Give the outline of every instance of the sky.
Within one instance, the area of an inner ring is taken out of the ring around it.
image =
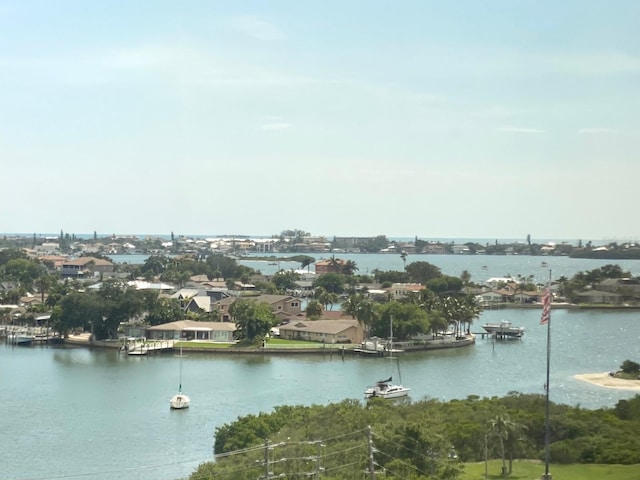
[[[640,1],[490,1],[299,1],[111,0],[105,3],[76,0],[0,0],[0,232],[55,233],[226,235],[269,235],[296,228],[318,235],[441,238],[546,238],[631,241],[640,239],[637,189],[640,179],[640,40],[637,30]]]

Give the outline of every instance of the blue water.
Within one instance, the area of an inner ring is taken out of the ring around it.
[[[487,310],[471,329],[479,332],[481,322],[507,319],[528,329],[522,340],[498,341],[479,338],[475,346],[461,349],[405,354],[400,361],[400,379],[394,364],[387,359],[332,356],[247,356],[192,354],[183,359],[182,388],[193,400],[188,411],[170,411],[168,401],[178,388],[180,359],[171,354],[134,358],[113,351],[0,346],[0,403],[4,412],[0,419],[0,479],[25,479],[66,478],[77,475],[106,480],[114,477],[144,479],[174,479],[187,476],[200,462],[211,460],[214,428],[251,412],[270,411],[279,404],[324,404],[349,398],[361,400],[364,389],[376,379],[392,375],[411,388],[411,399],[434,398],[445,400],[476,394],[483,396],[504,395],[511,391],[543,394],[546,366],[546,328],[539,325],[540,310]],[[591,408],[613,405],[620,399],[633,397],[634,391],[604,389],[572,378],[577,374],[616,370],[625,359],[640,359],[640,312],[573,311],[552,310],[551,397],[553,401]]]
[[[191,397],[192,405],[188,411],[170,411],[168,401],[176,393],[179,381],[180,359],[171,354],[135,358],[104,350],[9,347],[0,343],[0,466],[0,480],[67,478],[169,480],[187,476],[199,463],[211,460],[215,428],[242,415],[270,410],[281,404],[323,404],[349,399],[362,399],[363,390],[375,380],[399,373],[388,359],[329,356],[247,356],[192,354],[183,359],[183,390]],[[542,393],[546,369],[546,328],[539,325],[540,309],[486,310],[471,331],[481,331],[481,323],[506,319],[527,329],[524,339],[498,342],[479,338],[475,346],[461,349],[407,354],[400,359],[401,382],[411,387],[411,399],[430,397],[445,400],[476,394],[483,396],[504,395],[511,391]],[[575,374],[616,370],[625,359],[640,360],[640,311],[613,312],[602,310],[574,311],[553,309],[552,314],[551,398],[556,402],[581,405],[586,408],[611,407],[620,399],[631,398],[636,392],[602,388],[574,379]],[[640,261],[610,262],[553,257],[543,258],[550,266],[541,269],[541,257],[463,256],[413,256],[407,262],[423,259],[440,267],[445,274],[456,275],[466,269],[478,283],[491,276],[532,274],[543,283],[551,268],[554,278],[616,262],[635,276],[639,275]],[[400,255],[339,255],[353,260],[363,269],[402,269]]]

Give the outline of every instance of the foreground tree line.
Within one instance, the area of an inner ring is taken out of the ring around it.
[[[388,476],[406,479],[459,479],[465,462],[481,462],[490,459],[501,459],[504,477],[512,473],[514,459],[543,459],[545,431],[545,396],[513,393],[501,398],[480,398],[476,396],[445,402],[429,399],[411,403],[399,404],[377,399],[364,405],[354,399],[327,405],[276,407],[273,412],[239,417],[236,421],[218,427],[215,432],[214,450],[217,462],[202,464],[191,476],[191,480],[220,479],[256,479],[268,469],[272,478],[296,478],[322,471],[325,479],[368,479],[371,463],[377,472],[385,471]],[[640,395],[630,400],[620,400],[614,407],[592,410],[552,403],[550,409],[550,454],[552,463],[640,464],[640,437],[636,434],[640,424]]]

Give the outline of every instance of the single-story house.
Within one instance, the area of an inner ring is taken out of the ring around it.
[[[294,320],[287,324],[279,327],[280,338],[292,340],[301,340],[312,341],[331,344],[344,343],[361,344],[364,340],[364,333],[362,324],[354,319],[344,319],[340,320]]]
[[[190,340],[235,343],[234,333],[237,327],[234,323],[222,322],[200,322],[189,320],[182,320],[145,328],[145,336],[150,339],[159,340]]]
[[[623,299],[621,295],[615,293],[603,291],[595,290],[588,290],[579,293],[577,295],[579,303],[594,304],[618,304],[622,303]]]

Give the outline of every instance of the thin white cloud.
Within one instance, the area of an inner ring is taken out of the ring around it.
[[[487,118],[507,118],[529,113],[531,112],[531,110],[523,109],[517,109],[513,108],[503,105],[494,105],[487,108],[478,111],[471,114],[472,117]]]
[[[232,27],[238,31],[253,38],[264,41],[275,41],[282,40],[286,37],[283,31],[274,24],[261,19],[253,15],[243,15],[232,20]]]
[[[268,123],[262,124],[259,128],[259,130],[266,131],[279,131],[288,129],[294,126],[293,125],[292,123],[284,122],[270,122]]]
[[[535,128],[531,128],[511,126],[504,126],[497,128],[497,131],[503,133],[513,133],[520,134],[518,133],[527,134],[536,134],[545,133],[545,130]]]
[[[620,132],[614,129],[598,127],[591,127],[589,128],[583,128],[578,130],[578,133],[581,134],[591,135],[591,134],[595,135],[602,134],[615,134]]]

